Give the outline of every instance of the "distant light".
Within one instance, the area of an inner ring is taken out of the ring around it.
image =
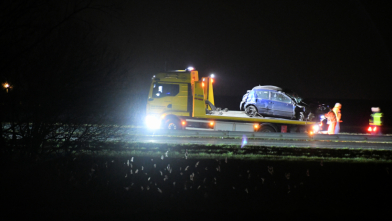
[[[189,71],[193,71],[195,69],[192,67],[188,67],[187,70]]]
[[[368,131],[371,132],[372,130],[371,126],[370,128],[369,126]]]
[[[211,74],[210,77],[213,78],[216,76],[213,74]]]
[[[182,121],[182,125],[185,125],[187,123],[184,121]]]
[[[203,81],[202,83],[202,87],[204,87],[205,86]]]
[[[313,128],[314,133],[315,132],[319,131],[320,127],[318,125],[314,125]]]
[[[213,126],[214,124],[214,122],[210,122],[210,126]]]
[[[13,88],[12,87],[9,83],[6,82],[2,84],[2,85],[8,94],[8,92],[9,90]]]

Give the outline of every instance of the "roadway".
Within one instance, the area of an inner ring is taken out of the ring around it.
[[[291,147],[314,148],[330,148],[335,149],[348,148],[357,149],[392,150],[392,136],[351,135],[346,135],[342,134],[336,135],[325,135],[319,134],[312,136],[305,134],[292,134],[270,133],[230,132],[231,134],[227,132],[212,131],[208,132],[184,131],[167,131],[162,130],[151,133],[147,131],[139,131],[132,135],[127,136],[127,141],[148,143],[181,144],[216,145],[236,145],[241,146],[244,141],[244,137],[246,137],[246,146],[253,146],[276,147]]]

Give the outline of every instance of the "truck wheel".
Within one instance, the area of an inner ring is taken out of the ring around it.
[[[256,107],[252,105],[250,105],[245,108],[245,112],[248,116],[252,117],[256,116],[257,112],[258,112]]]
[[[267,133],[276,132],[274,128],[270,126],[262,126],[259,131],[260,132]]]
[[[165,129],[173,130],[177,130],[181,129],[180,126],[180,124],[178,120],[175,120],[171,119],[167,121],[165,125]]]

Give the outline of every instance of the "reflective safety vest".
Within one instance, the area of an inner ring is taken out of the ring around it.
[[[373,113],[375,114],[371,114],[372,119],[370,119],[369,124],[370,125],[381,126],[382,122],[381,121],[382,113]]]

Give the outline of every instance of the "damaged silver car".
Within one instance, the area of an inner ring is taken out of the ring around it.
[[[286,118],[304,121],[313,121],[316,115],[326,113],[328,108],[323,105],[309,105],[303,102],[301,98],[295,93],[291,91],[284,90],[279,87],[268,85],[266,86],[257,86],[250,90],[244,95],[240,104],[240,110],[244,110],[247,115],[252,117],[261,116],[269,116]]]

